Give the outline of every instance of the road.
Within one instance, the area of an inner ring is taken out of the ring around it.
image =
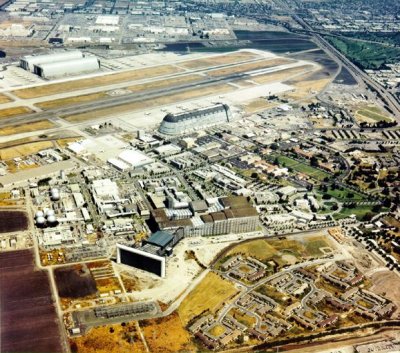
[[[311,36],[318,45],[322,48],[335,56],[353,75],[357,82],[363,86],[366,85],[371,87],[378,92],[384,102],[393,112],[396,117],[398,122],[400,122],[400,105],[391,93],[384,88],[372,79],[361,69],[353,63],[345,56],[334,47],[318,33],[314,32],[312,27],[296,14],[292,13],[293,18],[305,29],[309,32]]]

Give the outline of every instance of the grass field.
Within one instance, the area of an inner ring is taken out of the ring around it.
[[[352,200],[356,201],[363,200],[366,198],[362,194],[357,192],[350,189],[344,188],[342,187],[341,189],[337,188],[338,189],[333,189],[330,187],[326,193],[339,200]],[[351,199],[351,195],[352,193],[353,197]]]
[[[278,103],[274,102],[268,101],[265,99],[259,98],[254,100],[253,100],[248,103],[244,106],[244,109],[246,113],[250,114],[274,107],[278,105]]]
[[[71,338],[70,341],[71,352],[76,353],[143,353],[147,351],[141,339],[135,322],[129,322],[122,326],[121,324],[111,325],[107,325],[91,329],[86,335],[79,337]]]
[[[221,55],[198,59],[183,62],[178,64],[180,66],[189,69],[197,69],[215,66],[220,65],[225,65],[253,59],[255,59],[260,56],[250,52],[238,52],[230,54]]]
[[[190,334],[188,332],[183,326],[178,314],[176,312],[164,318],[141,321],[140,324],[145,339],[148,345],[150,352],[154,353],[195,352],[196,350],[194,345],[191,340]]]
[[[368,122],[368,123],[372,122],[372,123],[380,121],[391,122],[393,121],[393,119],[385,115],[385,114],[379,107],[373,106],[366,106],[356,112],[356,117],[358,121],[363,122]]]
[[[151,78],[175,73],[183,71],[180,69],[171,65],[161,65],[163,66],[158,66],[126,71],[112,74],[83,79],[73,80],[60,83],[56,83],[38,86],[30,88],[21,89],[13,91],[14,94],[21,98],[25,98],[26,99],[52,95],[67,92],[95,87],[103,86],[132,81]]]
[[[347,57],[363,69],[380,69],[384,64],[388,64],[398,62],[400,55],[400,48],[377,43],[359,41],[355,39],[351,39],[343,37],[326,36],[327,40]]]
[[[112,116],[116,114],[120,114],[143,109],[147,109],[179,102],[192,99],[229,92],[235,88],[227,84],[219,84],[217,85],[209,86],[200,88],[196,88],[184,91],[184,92],[161,96],[161,97],[142,100],[142,101],[125,104],[110,108],[105,108],[85,113],[68,116],[64,119],[70,122],[78,122],[85,121],[107,116]]]
[[[140,92],[151,90],[161,89],[163,88],[177,86],[182,85],[186,83],[190,83],[204,80],[203,76],[193,74],[192,75],[188,75],[176,77],[168,79],[159,80],[147,83],[130,86],[126,88],[135,93]]]
[[[285,167],[290,168],[300,173],[303,173],[319,181],[321,181],[325,178],[330,176],[330,174],[306,164],[295,160],[286,156],[280,155],[279,155],[275,158],[277,158],[280,166],[284,166]]]
[[[269,82],[286,80],[293,76],[301,73],[308,72],[313,69],[313,65],[304,65],[302,66],[295,67],[293,68],[289,68],[278,71],[260,75],[252,77],[252,81],[262,84],[269,83]]]
[[[265,284],[258,287],[257,286],[256,292],[260,293],[267,296],[271,298],[279,304],[282,305],[287,305],[287,301],[290,297],[291,296],[285,294],[278,291],[272,286]]]
[[[33,111],[33,110],[27,107],[23,106],[19,106],[19,107],[8,108],[4,109],[0,109],[0,119],[8,118],[11,117],[24,114],[32,113]]]
[[[208,71],[208,75],[212,77],[217,77],[235,74],[238,73],[242,73],[255,70],[269,68],[282,65],[287,64],[294,62],[293,60],[278,58],[280,59],[275,59],[263,60],[255,62],[237,65],[235,66]]]
[[[46,141],[42,142],[35,142],[22,145],[14,147],[0,149],[0,160],[6,160],[18,157],[22,157],[30,155],[38,152],[39,151],[44,149],[53,147],[53,143],[49,141]]]
[[[132,92],[137,93],[152,90],[175,86],[181,85],[187,83],[204,80],[205,79],[198,75],[187,75],[178,77],[164,80],[159,80],[147,83],[134,85],[125,88]],[[35,105],[44,110],[45,110],[67,106],[71,106],[77,104],[99,100],[106,98],[111,98],[107,91],[97,92],[97,93],[81,95],[42,102]]]
[[[291,238],[275,239],[259,239],[239,244],[227,252],[226,256],[221,260],[221,264],[229,257],[235,254],[242,254],[246,257],[251,256],[265,263],[272,260],[281,266],[289,263],[291,259],[298,260],[306,258],[322,256],[323,254],[320,248],[332,247],[324,235],[314,235],[305,237],[300,241]]]
[[[48,120],[39,120],[41,121],[33,122],[28,124],[24,124],[10,125],[0,128],[0,136],[14,135],[17,134],[29,132],[49,129],[55,127],[55,124],[54,124]]]
[[[256,321],[256,318],[247,314],[236,309],[231,309],[229,313],[232,317],[233,317],[239,322],[249,328],[251,328],[255,325]]]
[[[214,313],[235,294],[237,293],[237,290],[231,282],[223,279],[215,273],[211,272],[206,275],[206,276],[200,283],[182,302],[178,310],[179,315],[184,325],[187,325],[192,318],[199,315],[203,312],[208,310],[212,313]]]
[[[342,208],[340,212],[333,215],[334,218],[337,219],[345,218],[353,214],[356,216],[357,220],[362,220],[365,215],[369,213],[375,214],[372,210],[373,206],[367,205],[361,205],[354,208],[345,208],[347,207]],[[382,208],[381,212],[384,212],[388,210],[384,208]]]
[[[108,96],[105,92],[99,92],[97,93],[89,94],[71,97],[65,98],[46,101],[34,104],[38,107],[44,110],[48,110],[50,109],[73,105],[81,103],[90,102],[97,100],[99,100]]]
[[[0,94],[0,104],[2,104],[7,103],[12,101],[12,99],[7,96],[3,94]]]

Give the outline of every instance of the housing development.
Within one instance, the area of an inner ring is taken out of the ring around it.
[[[400,128],[400,81],[399,4],[395,1],[359,0],[355,2],[278,0],[200,1],[73,0],[67,3],[36,0],[0,0],[0,274],[0,353],[220,352],[400,353]]]

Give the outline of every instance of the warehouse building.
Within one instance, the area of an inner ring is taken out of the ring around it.
[[[203,108],[181,113],[175,114],[170,113],[166,115],[160,125],[159,132],[166,135],[178,135],[192,132],[196,130],[200,130],[213,125],[229,122],[232,118],[229,106],[225,104],[217,104],[211,107]]]
[[[52,78],[66,76],[71,75],[82,74],[96,71],[100,69],[100,62],[95,56],[89,56],[91,57],[86,57],[64,61],[55,62],[47,63],[41,63],[34,66],[34,73],[39,76],[45,78]]]
[[[70,60],[80,59],[83,58],[83,53],[80,51],[66,51],[64,52],[57,53],[42,55],[31,55],[25,56],[20,59],[20,66],[24,69],[28,71],[34,72],[35,65],[50,63],[64,62],[68,62]]]
[[[62,52],[44,55],[33,55],[25,56],[20,59],[20,66],[24,69],[44,78],[52,78],[87,73],[96,71],[100,69],[100,62],[95,56],[84,56],[81,51],[66,51]]]

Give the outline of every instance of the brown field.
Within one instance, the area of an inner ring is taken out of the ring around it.
[[[1,270],[0,281],[1,295],[0,352],[27,352],[34,353],[45,352],[60,353],[64,351],[61,345],[61,339],[48,276],[47,272],[35,268],[33,252],[29,250],[13,251],[0,253],[0,266]]]
[[[0,233],[6,233],[20,231],[28,229],[28,222],[27,213],[20,211],[11,211],[5,210],[0,212]]]
[[[33,122],[28,124],[24,123],[15,125],[10,125],[0,128],[0,136],[5,136],[18,134],[28,132],[43,130],[46,130],[55,127],[55,124],[51,122],[48,120],[41,120],[39,121]]]
[[[212,272],[210,272],[200,283],[182,302],[178,310],[181,319],[184,325],[187,325],[192,318],[199,315],[203,312],[208,310],[212,313],[215,313],[219,308],[238,292],[231,282],[223,279],[218,275]]]
[[[105,92],[101,92],[97,93],[82,95],[71,97],[52,100],[42,102],[34,104],[38,107],[44,110],[47,110],[66,106],[70,106],[76,104],[82,103],[89,102],[101,99],[108,96]]]
[[[146,341],[149,347],[150,352],[155,353],[196,352],[197,350],[192,342],[189,334],[183,326],[178,314],[175,312],[164,318],[145,320],[141,321],[140,325]]]
[[[260,69],[264,69],[282,65],[287,64],[294,62],[293,60],[278,58],[280,59],[275,59],[263,60],[255,62],[243,64],[225,68],[212,70],[208,72],[208,75],[212,77],[216,77],[229,75],[238,73],[242,73],[254,70]]]
[[[249,102],[249,103],[245,105],[244,109],[246,113],[250,114],[274,107],[280,104],[272,101],[268,101],[265,99],[258,98]]]
[[[293,99],[295,100],[307,98],[308,96],[313,95],[323,90],[331,81],[331,79],[321,79],[319,80],[299,82],[292,85],[297,88],[294,91],[285,93],[283,97]]]
[[[8,171],[11,173],[15,173],[19,171],[30,169],[38,167],[38,166],[36,163],[32,164],[28,164],[21,162],[16,162],[13,160],[7,160],[9,161],[5,161],[5,163],[7,166]]]
[[[144,91],[149,90],[159,89],[168,87],[181,85],[187,83],[205,80],[201,75],[192,75],[187,75],[163,80],[159,80],[143,84],[140,84],[127,87],[130,91],[134,92],[140,92]]]
[[[253,77],[252,80],[253,81],[258,83],[263,84],[275,81],[281,81],[286,80],[291,77],[298,74],[310,71],[313,67],[314,66],[308,65],[304,65],[298,67],[290,68],[274,72]]]
[[[222,55],[214,56],[206,58],[199,59],[187,61],[183,63],[177,64],[182,67],[190,69],[194,69],[210,67],[219,65],[223,65],[236,63],[242,61],[248,60],[255,59],[259,57],[259,55],[249,52],[237,52],[237,53]]]
[[[96,283],[86,265],[74,265],[76,266],[71,266],[60,268],[55,269],[54,274],[59,296],[63,298],[82,298],[95,296],[97,291],[96,287]]]
[[[6,160],[18,157],[22,157],[30,155],[36,153],[41,150],[53,147],[53,143],[50,141],[45,141],[41,142],[35,142],[26,144],[19,146],[7,148],[0,149],[0,160]]]
[[[0,104],[11,102],[12,100],[11,98],[3,94],[0,94]]]
[[[95,87],[110,85],[119,83],[144,79],[176,73],[183,70],[171,65],[163,65],[161,66],[151,67],[133,70],[106,75],[83,79],[74,80],[61,83],[56,83],[12,91],[14,94],[21,98],[25,98],[26,99],[52,95],[67,92]]]
[[[234,87],[227,84],[220,84],[201,88],[195,88],[184,92],[161,96],[162,97],[148,99],[143,101],[120,105],[115,107],[101,109],[75,115],[65,117],[64,119],[70,122],[80,122],[95,119],[106,116],[111,116],[117,114],[129,112],[147,108],[151,108],[197,98],[211,95],[215,95],[228,92],[234,90]]]
[[[114,277],[110,277],[108,278],[96,279],[96,284],[97,290],[101,293],[107,293],[111,291],[120,290],[121,290],[120,284],[118,278]]]
[[[24,114],[32,113],[34,111],[33,110],[27,107],[23,106],[19,106],[17,107],[2,109],[0,109],[0,119],[8,118],[11,117]]]
[[[140,337],[136,322],[129,322],[127,323],[112,325],[106,325],[101,327],[93,328],[86,334],[83,336],[70,339],[71,352],[76,353],[143,353],[147,351]]]
[[[81,137],[73,137],[69,138],[65,138],[56,140],[57,145],[61,148],[66,148],[69,143],[75,142],[81,140]]]

